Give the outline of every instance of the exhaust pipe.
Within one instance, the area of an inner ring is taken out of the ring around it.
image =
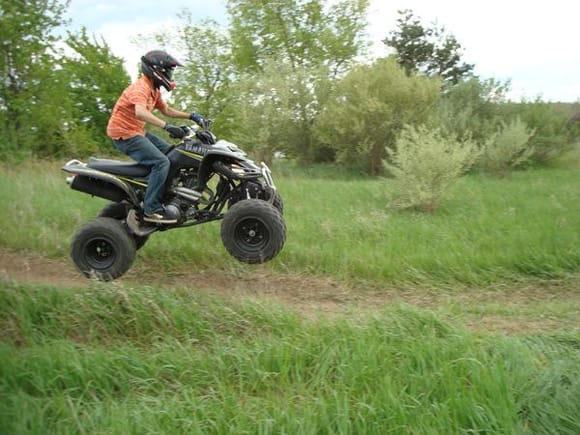
[[[67,177],[67,181],[72,189],[115,202],[119,202],[128,197],[128,194],[119,187],[106,181],[93,178],[83,175],[77,175],[72,177]]]
[[[202,195],[201,193],[194,190],[183,187],[176,187],[173,191],[176,195],[186,199],[193,202],[197,202],[201,199]]]

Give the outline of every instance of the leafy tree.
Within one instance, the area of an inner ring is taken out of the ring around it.
[[[71,116],[66,129],[67,138],[78,136],[81,143],[74,145],[68,138],[67,142],[75,149],[84,148],[85,152],[95,149],[111,150],[110,140],[106,135],[106,126],[115,103],[121,93],[130,82],[130,78],[124,68],[122,59],[114,55],[104,40],[99,41],[94,37],[90,39],[84,28],[77,34],[69,34],[66,43],[73,52],[62,59],[62,69],[57,72],[58,77],[68,85],[70,102]]]
[[[260,137],[262,151],[269,153],[274,149],[279,150],[304,162],[329,160],[328,148],[321,143],[314,131],[314,122],[329,95],[332,79],[338,77],[364,50],[365,45],[362,41],[368,0],[334,2],[328,7],[323,0],[281,0],[274,2],[262,0],[228,0],[228,9],[231,19],[231,38],[234,60],[240,80],[238,103],[235,114],[240,133],[249,143],[253,134],[255,140]],[[273,129],[270,133],[256,134],[265,128]]]
[[[336,150],[339,162],[351,166],[357,166],[374,175],[379,175],[383,167],[382,161],[386,158],[386,148],[394,148],[397,135],[405,124],[416,124],[426,122],[432,106],[440,92],[440,80],[431,78],[412,75],[408,76],[392,57],[378,60],[374,65],[360,66],[351,70],[339,84],[337,91],[327,103],[316,124],[322,140]]]
[[[64,23],[63,15],[68,5],[69,1],[47,0],[0,0],[0,42],[1,46],[0,65],[0,132],[7,142],[20,149],[27,148],[38,140],[39,129],[34,126],[35,120],[31,112],[40,112],[38,108],[44,105],[43,97],[50,93],[45,84],[50,82],[52,67],[51,49],[59,38],[52,31]],[[50,124],[58,126],[58,112],[53,110],[54,118]]]
[[[444,27],[438,27],[425,28],[421,22],[411,10],[399,11],[398,29],[389,33],[391,35],[382,41],[396,51],[396,56],[399,63],[405,70],[407,74],[418,73],[429,75],[440,75],[445,83],[452,85],[469,76],[472,72],[474,65],[462,62],[462,47],[453,35],[447,33]]]
[[[184,8],[179,15],[184,24],[175,31],[156,34],[152,37],[148,35],[140,35],[140,41],[153,40],[160,47],[172,53],[183,63],[182,67],[176,69],[175,76],[177,87],[171,94],[172,105],[186,111],[194,110],[212,118],[216,120],[215,131],[221,135],[230,135],[233,127],[232,114],[232,100],[236,98],[232,94],[231,86],[238,76],[233,60],[231,40],[226,29],[222,28],[215,20],[207,19],[200,22],[195,22],[191,13]]]
[[[169,51],[176,53],[183,66],[177,69],[175,75],[177,86],[171,95],[172,101],[184,111],[194,110],[217,119],[216,127],[223,133],[231,128],[227,126],[230,115],[228,109],[230,101],[230,86],[236,75],[231,48],[231,44],[226,30],[221,28],[214,20],[208,19],[195,24],[190,12],[184,10],[179,14],[184,23],[179,29],[176,36],[165,33],[154,36],[158,43]]]
[[[364,49],[363,34],[366,24],[366,12],[369,0],[354,0],[333,2],[331,6],[326,6],[324,0],[229,0],[227,6],[231,21],[231,34],[235,62],[240,71],[259,71],[268,59],[273,59],[290,64],[292,69],[325,67],[334,75],[345,70],[356,56],[360,55]]]
[[[253,150],[262,160],[269,160],[274,151],[280,151],[305,163],[329,159],[324,156],[314,130],[314,121],[321,109],[321,104],[327,100],[330,88],[330,81],[326,68],[312,69],[294,69],[291,65],[270,61],[264,65],[262,73],[256,76],[247,76],[238,82],[234,90],[237,100],[234,109],[237,128],[234,138],[248,148]]]

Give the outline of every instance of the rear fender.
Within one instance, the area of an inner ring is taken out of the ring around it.
[[[138,204],[139,202],[134,190],[125,182],[113,175],[87,167],[87,165],[77,160],[71,160],[62,167],[63,171],[73,174],[73,176],[67,178],[67,182],[72,189],[110,200],[115,202],[119,202],[126,199],[133,204]]]

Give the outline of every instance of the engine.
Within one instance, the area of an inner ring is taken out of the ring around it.
[[[178,223],[182,223],[185,219],[185,212],[190,205],[190,204],[185,201],[178,199],[180,198],[176,198],[164,205],[166,215],[172,219],[176,219]]]

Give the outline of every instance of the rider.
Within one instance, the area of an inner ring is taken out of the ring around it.
[[[170,145],[153,133],[143,130],[147,123],[165,129],[173,138],[183,138],[186,132],[180,127],[172,125],[152,114],[152,110],[157,109],[164,115],[171,118],[190,119],[199,124],[203,123],[203,117],[195,112],[187,113],[169,107],[162,97],[160,87],[162,86],[168,91],[175,89],[175,83],[172,79],[174,68],[183,65],[165,51],[156,50],[146,53],[141,59],[142,76],[124,90],[115,105],[107,127],[107,134],[118,149],[139,163],[151,168],[144,200],[144,221],[169,224],[178,222],[166,214],[161,201],[170,165],[170,161],[164,153]]]

